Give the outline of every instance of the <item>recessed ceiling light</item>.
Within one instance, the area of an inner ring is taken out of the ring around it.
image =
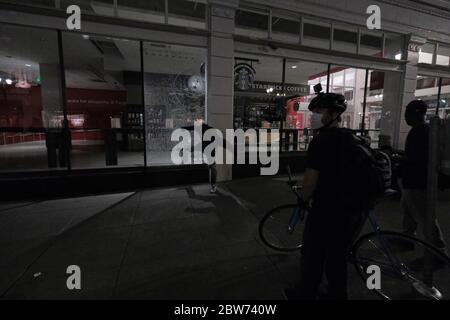
[[[12,83],[12,80],[10,79],[6,79],[5,82],[9,85],[13,84]]]
[[[26,67],[31,67],[31,64],[25,64]]]
[[[292,69],[296,69],[297,67],[298,66],[295,65],[291,66]]]

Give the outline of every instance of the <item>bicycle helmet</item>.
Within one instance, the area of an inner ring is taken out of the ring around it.
[[[347,108],[347,103],[345,98],[343,95],[335,93],[320,93],[314,98],[313,98],[308,107],[309,111],[313,111],[318,108],[322,108],[341,113],[345,112]]]

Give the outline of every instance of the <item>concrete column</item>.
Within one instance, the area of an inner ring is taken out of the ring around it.
[[[353,108],[349,107],[346,113],[352,115],[351,124],[351,128],[355,129],[359,129],[361,124],[363,109],[364,93],[365,79],[366,69],[355,69],[355,85],[354,100],[353,98],[354,104]],[[366,113],[366,118],[367,120],[369,108],[367,108]]]
[[[238,5],[238,0],[209,0],[209,26],[210,30],[208,60],[207,116],[207,123],[212,126],[223,131],[233,128],[233,93],[234,43],[233,39],[235,19],[235,11]],[[222,181],[231,180],[232,176],[232,166],[226,164],[217,166],[217,180]]]
[[[419,54],[419,48],[425,43],[425,39],[415,38],[409,40],[408,44],[407,53],[407,63],[404,68],[403,83],[401,99],[401,104],[400,115],[398,123],[398,134],[396,144],[396,148],[404,150],[407,135],[411,128],[407,125],[404,116],[406,105],[411,101],[415,99],[415,94],[417,83],[418,66]]]
[[[405,145],[406,137],[410,129],[407,125],[404,118],[404,112],[407,104],[411,101],[415,99],[415,93],[417,81],[418,63],[418,43],[414,40],[410,40],[407,52],[407,62],[403,70],[403,74],[392,72],[386,72],[385,76],[382,117],[381,124],[380,140],[388,139],[394,148],[403,150]]]
[[[404,75],[399,72],[385,71],[384,80],[383,102],[383,106],[381,115],[379,145],[384,146],[388,145],[396,148],[398,139],[399,125],[401,118],[401,101]]]
[[[399,125],[399,131],[398,135],[397,148],[404,150],[406,139],[408,133],[411,128],[406,124],[404,117],[406,106],[409,102],[415,99],[415,92],[417,84],[417,75],[418,69],[417,65],[418,57],[418,53],[413,53],[413,63],[408,62],[405,69],[404,80],[403,93],[401,99],[402,99],[400,120]],[[412,56],[409,53],[408,56]]]

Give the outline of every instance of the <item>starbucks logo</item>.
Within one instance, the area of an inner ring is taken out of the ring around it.
[[[255,72],[254,68],[250,65],[246,63],[240,63],[235,65],[234,70],[234,79],[235,87],[239,89],[240,90],[248,90],[251,86],[253,83],[255,76]]]

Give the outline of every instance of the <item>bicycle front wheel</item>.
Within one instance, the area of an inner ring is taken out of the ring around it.
[[[372,290],[385,299],[394,300],[413,300],[428,299],[437,300],[450,299],[450,258],[433,246],[419,239],[400,233],[387,231],[378,233],[370,233],[363,236],[355,243],[351,255],[354,265],[368,288]],[[376,267],[378,267],[380,278],[376,278]]]
[[[299,220],[292,231],[288,228],[290,219],[294,213],[298,208],[298,204],[289,204],[277,207],[269,211],[261,220],[259,224],[259,235],[264,244],[275,250],[287,252],[298,250],[300,249],[304,226],[304,221]]]

